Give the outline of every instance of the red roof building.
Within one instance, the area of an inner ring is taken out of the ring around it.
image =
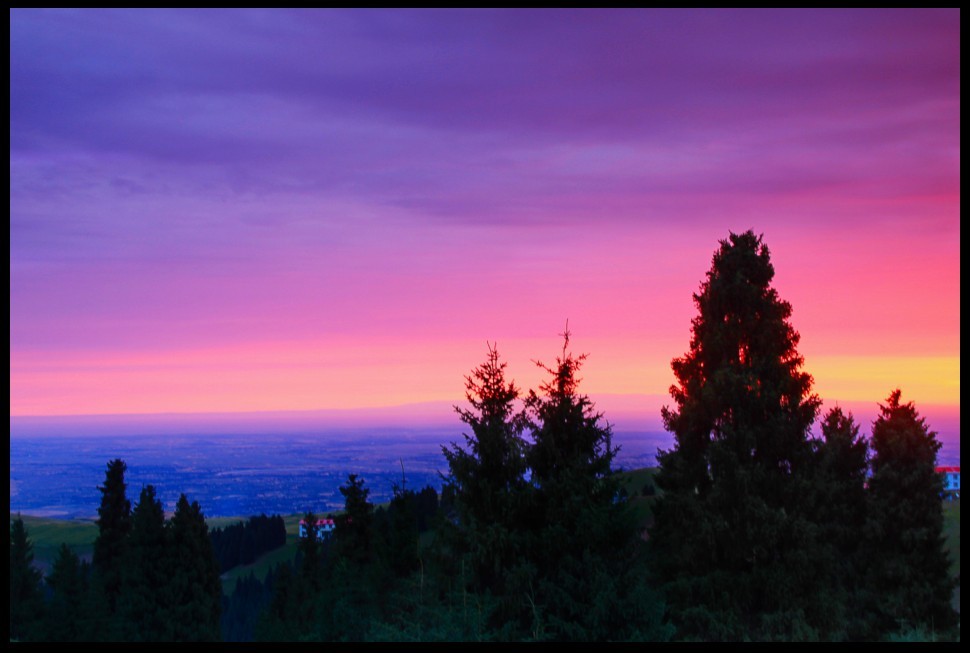
[[[944,492],[953,493],[959,498],[960,484],[960,466],[940,466],[936,468],[936,472],[939,473],[944,474]]]
[[[333,519],[317,519],[315,526],[315,532],[317,539],[330,535],[333,531],[335,527],[335,523]],[[304,538],[308,536],[307,529],[307,525],[305,520],[301,519],[299,523],[299,534],[300,538]]]

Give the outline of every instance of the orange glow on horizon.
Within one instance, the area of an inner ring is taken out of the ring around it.
[[[365,345],[348,341],[263,344],[259,346],[137,354],[98,352],[81,355],[15,354],[11,361],[11,416],[155,413],[193,413],[375,408],[439,401],[460,402],[464,396],[464,376],[484,359],[485,342],[424,340],[403,345],[388,341]],[[804,369],[814,377],[814,392],[826,400],[881,402],[897,386],[911,402],[959,407],[959,356],[807,356]],[[588,395],[667,396],[673,380],[667,346],[649,346],[631,339],[576,339],[571,343],[573,354],[590,353],[580,373],[582,391]],[[497,343],[508,377],[523,391],[537,387],[545,375],[533,361],[553,364],[562,344],[555,339],[523,339]]]
[[[907,401],[913,401],[917,404],[938,404],[956,406],[960,404],[959,356],[902,356],[890,357],[868,356],[818,356],[806,361],[805,369],[814,376],[814,391],[824,398],[837,398],[848,401],[877,401],[884,402],[890,391],[896,388],[902,389]]]

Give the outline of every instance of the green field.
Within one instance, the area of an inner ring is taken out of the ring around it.
[[[90,559],[93,548],[93,543],[98,533],[98,528],[94,520],[65,520],[24,515],[22,518],[33,546],[35,565],[46,574],[62,543],[66,543],[82,558]],[[18,515],[11,513],[11,523]]]
[[[299,522],[303,515],[283,515],[287,536],[285,545],[258,558],[251,565],[238,566],[223,574],[222,579],[223,592],[229,595],[233,592],[237,581],[241,578],[248,576],[251,572],[262,581],[270,569],[284,561],[292,560],[296,553],[299,536]]]
[[[90,560],[92,554],[94,541],[99,533],[95,520],[69,520],[23,515],[22,518],[33,546],[34,564],[46,574],[62,543],[66,543],[82,558]],[[255,563],[244,568],[235,568],[226,574],[223,581],[224,587],[233,588],[237,578],[252,571],[262,578],[270,566],[295,554],[300,515],[283,516],[287,532],[287,545],[260,558]],[[244,517],[220,517],[206,520],[209,528],[223,528],[228,525],[244,521]],[[11,522],[16,518],[16,514],[10,513]]]
[[[642,493],[645,487],[653,487],[658,494],[659,492],[655,485],[654,478],[658,468],[644,468],[619,473],[621,486],[625,489],[635,512],[637,523],[641,524],[644,530],[651,526],[653,522],[652,505],[657,494],[646,496]]]

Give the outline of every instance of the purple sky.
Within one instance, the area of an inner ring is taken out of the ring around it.
[[[807,367],[824,399],[881,402],[898,385],[905,400],[959,407],[960,14],[958,10],[764,11],[429,11],[21,10],[11,10],[11,415],[330,409],[461,400],[464,375],[485,359],[485,340],[495,341],[520,386],[539,380],[531,359],[553,360],[568,317],[576,351],[588,351],[585,391],[603,395],[663,397],[673,379],[668,363],[687,349],[695,293],[720,239],[752,227],[771,248],[780,295],[792,303]]]

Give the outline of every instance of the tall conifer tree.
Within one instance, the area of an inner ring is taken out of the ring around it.
[[[845,413],[837,406],[827,412],[821,422],[821,439],[815,442],[816,458],[811,481],[811,493],[805,500],[813,503],[812,515],[817,525],[816,571],[828,586],[828,632],[831,637],[841,639],[859,639],[865,637],[865,611],[858,608],[864,601],[863,583],[865,572],[866,558],[862,545],[867,512],[866,484],[869,465],[869,443],[861,434],[851,412]]]
[[[87,573],[86,564],[82,564],[78,556],[66,543],[62,543],[46,581],[51,591],[49,604],[47,609],[44,639],[48,641],[67,642],[85,641],[87,635],[85,625],[88,609],[85,601],[87,590]]]
[[[125,473],[127,469],[126,463],[119,458],[108,462],[104,485],[98,488],[102,494],[101,504],[98,510],[99,517],[97,521],[99,532],[94,544],[92,563],[99,576],[101,586],[111,613],[116,611],[118,596],[121,590],[127,553],[128,538],[131,528],[131,506],[126,494]]]
[[[869,483],[870,515],[868,534],[868,554],[872,564],[868,578],[875,611],[880,621],[875,634],[922,627],[926,631],[940,633],[953,625],[957,618],[951,606],[954,585],[944,544],[941,496],[943,489],[942,476],[935,471],[937,453],[941,445],[911,402],[900,403],[901,393],[898,389],[891,393],[872,429],[872,476]]]
[[[821,600],[811,566],[814,529],[801,503],[807,490],[801,475],[812,459],[808,433],[821,401],[811,393],[812,377],[801,371],[803,360],[796,348],[800,337],[790,324],[791,308],[771,286],[774,271],[767,246],[751,231],[722,240],[695,301],[699,313],[692,321],[690,349],[672,364],[677,383],[670,388],[675,407],[662,409],[665,428],[675,436],[674,448],[659,452],[660,469],[656,481],[664,492],[655,505],[655,523],[651,533],[659,577],[665,586],[671,617],[681,637],[719,640],[751,638],[801,639],[821,636],[810,614]]]
[[[40,621],[43,606],[41,582],[42,573],[33,566],[33,546],[20,514],[10,525],[10,600],[9,604],[10,614],[10,639],[31,639],[36,635],[34,626]]]
[[[586,395],[579,393],[579,372],[587,355],[574,356],[569,350],[569,332],[567,323],[562,352],[553,366],[537,363],[550,377],[540,385],[539,394],[531,390],[526,400],[527,417],[533,441],[526,457],[531,472],[532,492],[531,512],[532,540],[527,553],[537,575],[527,596],[534,617],[528,631],[531,638],[573,641],[594,641],[610,639],[665,639],[668,634],[661,625],[662,604],[645,583],[639,555],[641,541],[631,510],[621,495],[612,464],[618,450],[612,443],[612,428]]]
[[[487,360],[466,377],[466,398],[471,408],[454,408],[462,421],[470,427],[472,434],[464,434],[464,447],[454,443],[442,450],[448,462],[450,474],[446,481],[454,491],[460,539],[470,553],[477,588],[500,592],[510,569],[520,555],[521,542],[516,532],[522,526],[526,465],[525,458],[526,444],[522,435],[526,423],[514,404],[521,394],[514,382],[505,380],[506,363],[501,362],[497,348],[489,344]]]
[[[220,619],[222,604],[222,591],[218,565],[200,505],[194,501],[190,504],[185,495],[181,493],[169,526],[171,533],[171,579],[169,584],[171,588],[172,622],[175,641],[217,641],[220,637]]]
[[[170,610],[171,596],[170,581],[173,575],[170,566],[170,545],[163,508],[153,485],[146,485],[142,490],[132,514],[128,551],[127,572],[122,585],[122,604],[119,609],[127,635],[126,639],[134,641],[171,641],[173,620]]]
[[[357,564],[365,564],[372,561],[374,550],[373,518],[374,506],[369,500],[370,489],[365,487],[365,480],[357,474],[349,474],[347,483],[338,489],[345,499],[345,511],[335,518],[335,555]]]

